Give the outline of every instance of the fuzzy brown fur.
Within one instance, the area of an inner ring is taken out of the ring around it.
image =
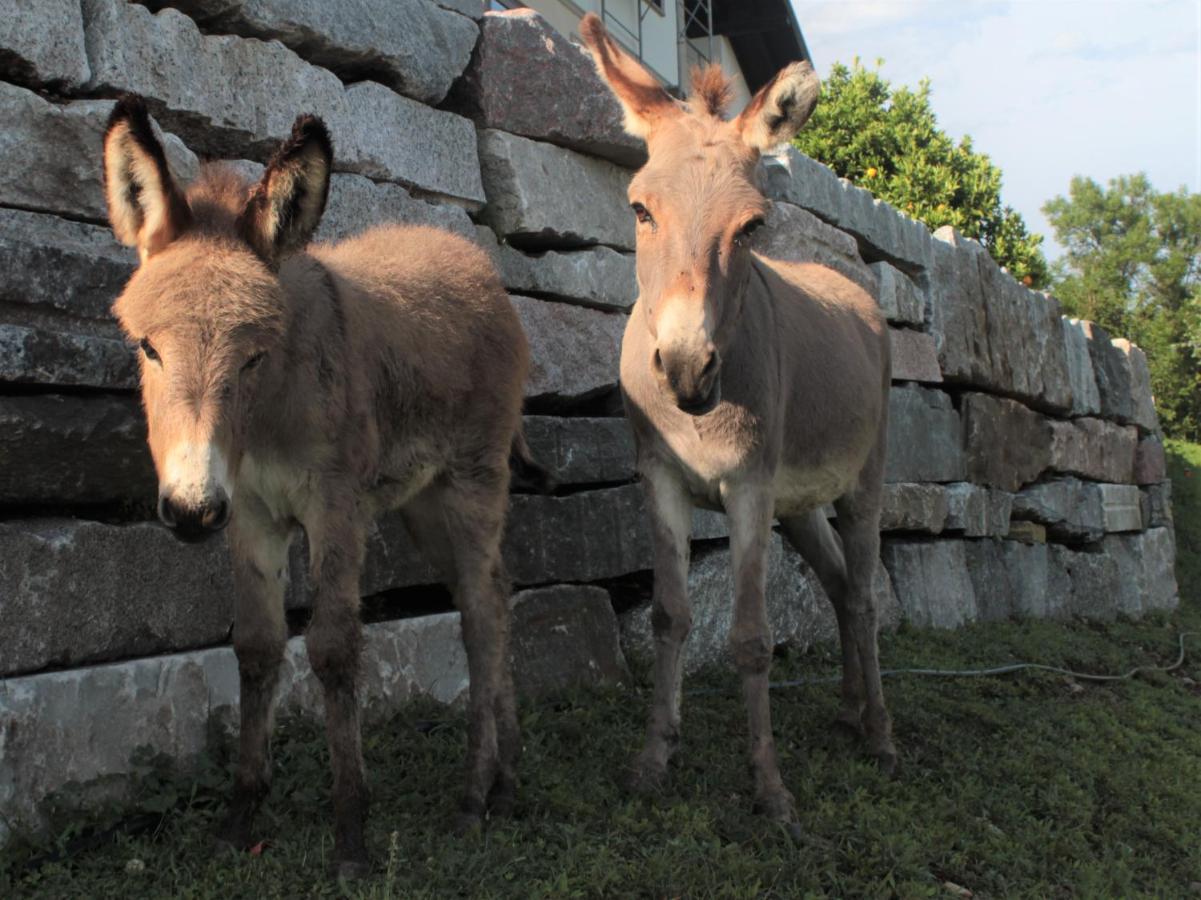
[[[400,509],[417,542],[443,571],[461,613],[471,681],[467,786],[462,808],[464,826],[512,806],[519,740],[507,654],[509,589],[500,554],[512,452],[522,452],[519,427],[529,350],[519,320],[485,251],[452,233],[425,227],[381,226],[339,243],[304,246],[317,225],[328,186],[330,147],[321,124],[304,117],[258,185],[247,184],[225,165],[206,165],[186,194],[186,217],[169,224],[172,241],[140,248],[145,259],[114,306],[122,328],[143,346],[142,389],[166,522],[201,533],[220,526],[219,510],[226,514],[235,588],[234,644],[241,674],[241,739],[237,787],[221,837],[237,846],[251,844],[253,816],[269,785],[271,715],[286,635],[283,607],[289,543],[298,528],[307,535],[316,594],[306,640],[310,662],[323,686],[334,780],[335,859],[344,875],[364,870],[363,825],[366,809],[356,694],[361,641],[359,579],[367,531],[378,512]],[[115,193],[113,221],[136,221],[143,211],[127,203],[157,203],[154,183]],[[115,111],[113,129],[147,131],[136,106]],[[112,171],[159,171],[135,159],[105,158]],[[108,152],[130,153],[128,141]]]

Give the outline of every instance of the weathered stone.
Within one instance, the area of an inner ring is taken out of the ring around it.
[[[882,560],[891,577],[904,619],[919,627],[954,628],[976,620],[978,616],[972,582],[969,576],[965,544],[976,543],[957,540],[915,540],[890,538],[882,542]]]
[[[531,372],[526,388],[527,397],[561,400],[579,400],[611,387],[617,382],[622,335],[628,320],[624,315],[604,312],[567,304],[550,302],[514,295],[512,300],[530,343],[531,357]]]
[[[988,386],[991,374],[985,301],[981,279],[979,257],[988,253],[978,242],[965,238],[948,225],[934,232],[930,292],[930,307],[931,329],[938,343],[939,359],[944,376],[948,381]]]
[[[763,227],[756,232],[752,245],[753,250],[761,256],[788,262],[814,262],[835,270],[857,284],[873,296],[877,296],[879,289],[874,271],[863,262],[853,237],[827,224],[813,214],[790,203],[778,201],[771,205]]]
[[[631,173],[611,163],[588,157],[563,148],[486,128],[479,134],[479,154],[487,203],[480,217],[503,239],[520,247],[566,247],[599,243],[633,251],[635,242],[635,218],[629,209],[626,191]]]
[[[645,144],[624,131],[622,110],[612,93],[600,80],[588,53],[579,45],[567,40],[531,8],[485,14],[480,24],[480,40],[470,65],[449,99],[450,107],[474,119],[480,127],[501,130],[606,158],[626,166],[641,166],[646,160]]]
[[[134,90],[156,99],[160,118],[198,150],[217,158],[265,160],[289,133],[296,114],[303,112],[321,115],[329,126],[336,146],[335,169],[413,186],[425,193],[450,197],[469,206],[478,206],[484,198],[479,178],[473,126],[463,118],[422,105],[370,80],[344,86],[333,73],[307,63],[281,44],[225,35],[204,36],[189,18],[170,8],[154,15],[144,6],[113,0],[84,0],[85,31],[93,91]]]
[[[1113,339],[1105,329],[1094,323],[1082,320],[1077,325],[1086,337],[1100,397],[1100,410],[1103,417],[1124,424],[1134,424],[1146,431],[1155,431],[1159,426],[1151,395],[1149,375],[1145,354],[1137,347],[1124,339]]]
[[[478,226],[478,238],[493,254],[506,286],[510,291],[614,311],[625,312],[632,308],[638,294],[634,256],[602,246],[565,252],[551,251],[529,254],[497,242],[494,233],[485,226]]]
[[[559,484],[595,484],[625,481],[633,478],[635,471],[635,450],[632,432],[625,418],[570,418],[527,416],[524,420],[524,435],[535,460],[548,469]]]
[[[1011,512],[1014,502],[1014,495],[1005,491],[989,489],[965,481],[946,485],[948,510],[944,531],[962,531],[966,537],[1003,536],[1009,531]]]
[[[1144,532],[1132,534],[1107,535],[1102,544],[1103,552],[1113,558],[1117,568],[1116,599],[1118,612],[1136,618],[1145,612],[1174,609],[1178,604],[1179,600],[1174,568],[1175,562],[1175,543],[1172,528],[1152,528]]]
[[[1048,548],[1052,565],[1055,571],[1066,577],[1068,586],[1066,605],[1070,614],[1082,618],[1098,620],[1112,620],[1117,611],[1118,566],[1115,560],[1100,548],[1094,552],[1079,552],[1062,545],[1050,544]]]
[[[1138,431],[1132,426],[1121,426],[1098,419],[1085,417],[1068,422],[1050,420],[1052,435],[1050,468],[1054,471],[1112,483],[1132,483]]]
[[[1051,427],[1048,420],[1013,400],[976,393],[964,394],[962,406],[964,445],[966,449],[968,480],[1012,492],[1037,478],[1047,467],[1051,460]]]
[[[1067,573],[1058,566],[1051,553],[1051,546],[1039,541],[983,540],[964,542],[980,621],[997,621],[1012,617],[1062,618],[1071,614],[1070,603],[1071,585]],[[1020,523],[1038,528],[1031,523]]]
[[[1165,481],[1167,477],[1167,464],[1165,451],[1161,438],[1157,435],[1149,435],[1139,439],[1135,454],[1133,477],[1136,484],[1147,485]]]
[[[521,697],[536,697],[562,690],[569,686],[587,686],[621,681],[628,674],[619,641],[618,624],[608,592],[596,586],[557,585],[523,591],[514,596],[511,653],[515,686]]]
[[[485,15],[486,0],[432,0],[440,7],[457,12],[478,21]]]
[[[184,546],[160,526],[145,523],[119,527],[88,521],[47,519],[0,523],[0,616],[7,624],[0,632],[0,676],[52,666],[65,666],[213,644],[224,640],[232,623],[232,601],[229,570],[223,541]]]
[[[1173,526],[1173,519],[1171,501],[1171,490],[1172,484],[1169,480],[1142,488],[1142,499],[1141,506],[1144,525],[1148,528],[1169,527]]]
[[[93,387],[107,389],[133,389],[138,383],[136,359],[130,347],[120,340],[92,335],[10,324],[0,324],[0,383]]]
[[[23,0],[0,0],[0,78],[39,87],[75,88],[87,81],[89,72],[84,45],[83,21],[78,0],[40,0],[36,4]]]
[[[1030,521],[1015,520],[1011,524],[1010,528],[1006,536],[1013,541],[1017,541],[1027,544],[1045,544],[1047,539],[1046,527],[1042,524]]]
[[[888,263],[876,262],[869,266],[876,276],[878,285],[878,303],[890,322],[923,328],[926,323],[927,308],[926,297],[914,284],[910,278]]]
[[[1005,541],[991,539],[966,541],[961,542],[971,585],[972,599],[978,620],[988,622],[1002,621],[1014,616],[1014,592],[1004,548]]]
[[[862,243],[871,248],[873,258],[883,258],[897,262],[906,269],[929,269],[933,241],[925,225],[903,215],[887,204],[874,198],[870,193],[836,176],[831,170],[789,146],[781,154],[764,157],[761,166],[761,179],[765,192],[771,199],[787,201],[814,213],[825,221],[853,235]]]
[[[425,225],[448,230],[472,240],[477,240],[477,231],[464,209],[455,205],[430,202],[415,198],[402,186],[384,182],[375,182],[361,175],[339,173],[332,176],[329,199],[316,236],[317,241],[337,241],[377,225],[399,223],[411,225]]]
[[[1151,390],[1149,366],[1144,351],[1125,338],[1118,338],[1113,340],[1113,345],[1125,358],[1130,377],[1131,403],[1130,421],[1144,431],[1151,432],[1159,431],[1159,424]]]
[[[1095,542],[1105,533],[1101,494],[1097,484],[1067,477],[1028,486],[1014,496],[1012,514],[1016,519],[1026,519],[1045,524],[1054,540]]]
[[[889,483],[884,485],[880,531],[919,531],[935,534],[942,532],[948,514],[948,501],[946,491],[940,484]]]
[[[156,478],[146,445],[145,424],[137,400],[131,397],[84,397],[34,393],[0,398],[0,501],[5,504],[112,503],[140,499],[149,504],[156,498]]]
[[[937,383],[943,380],[938,360],[938,356],[934,339],[930,334],[909,329],[893,329],[889,329],[892,368],[891,375],[893,381],[911,381]]]
[[[101,151],[104,128],[113,104],[112,100],[83,100],[60,105],[51,103],[29,90],[0,81],[0,120],[5,123],[0,132],[0,205],[106,222],[106,211],[102,181]],[[195,156],[174,135],[162,135],[169,165],[177,178],[186,181],[193,176],[198,164]]]
[[[1105,532],[1141,531],[1144,527],[1141,508],[1141,492],[1137,486],[1118,484],[1098,484],[1097,488],[1099,492]]]
[[[1101,399],[1089,349],[1089,336],[1080,320],[1066,317],[1061,318],[1066,357],[1073,396],[1071,411],[1072,416],[1094,416],[1101,413]]]
[[[428,0],[357,0],[353,12],[342,5],[314,0],[155,0],[146,4],[152,8],[175,7],[212,31],[281,42],[306,60],[333,71],[348,83],[369,78],[431,106],[440,103],[467,65],[480,32],[477,24],[464,16],[449,11]]]
[[[888,443],[885,479],[889,482],[948,482],[965,480],[965,461],[962,444],[960,417],[945,392],[913,386],[892,387],[890,394]]]
[[[111,317],[110,308],[112,301],[121,291],[136,263],[136,252],[118,244],[109,228],[81,223],[53,216],[10,209],[0,209],[0,269],[5,273],[0,285],[0,301],[58,311],[82,318],[106,320]]]

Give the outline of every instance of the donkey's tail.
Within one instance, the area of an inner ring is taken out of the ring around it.
[[[512,476],[511,487],[524,492],[533,492],[547,494],[553,492],[557,483],[551,472],[535,461],[522,432],[519,428],[512,441],[509,464]]]

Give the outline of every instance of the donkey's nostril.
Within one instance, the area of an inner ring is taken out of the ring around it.
[[[655,369],[658,373],[663,373],[664,368],[660,352],[657,348],[653,355],[652,362]]]
[[[717,352],[710,350],[707,359],[701,373],[701,377],[704,378],[709,376],[713,373],[717,366]]]
[[[168,495],[160,495],[157,508],[157,513],[162,523],[168,527],[175,527],[177,520],[177,515],[173,505]]]
[[[207,507],[201,517],[201,526],[212,531],[223,529],[229,520],[230,503],[226,500],[221,499]]]

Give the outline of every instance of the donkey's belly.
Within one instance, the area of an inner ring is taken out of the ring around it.
[[[854,486],[858,473],[858,468],[843,462],[832,461],[825,465],[802,468],[779,468],[773,482],[775,501],[775,515],[780,518],[801,514],[833,501],[845,494]]]

